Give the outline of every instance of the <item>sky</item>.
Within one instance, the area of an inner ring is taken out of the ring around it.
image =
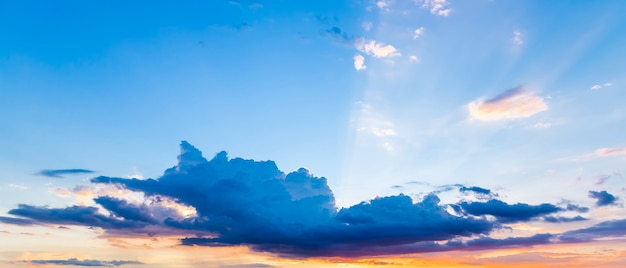
[[[168,1],[0,1],[0,266],[5,267],[588,267],[626,267],[626,134],[626,3],[622,1],[377,0],[315,1],[244,0],[172,2]]]

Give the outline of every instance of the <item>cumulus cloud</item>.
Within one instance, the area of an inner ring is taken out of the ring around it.
[[[45,177],[61,178],[66,175],[74,175],[87,174],[94,173],[95,171],[84,169],[46,169],[40,171],[36,173],[36,175],[47,176]]]
[[[391,57],[400,56],[399,52],[394,46],[372,40],[368,40],[370,41],[365,41],[357,43],[357,49],[371,56],[378,58]]]
[[[22,204],[8,212],[12,217],[0,217],[0,222],[19,225],[79,225],[102,228],[108,236],[177,235],[182,245],[215,246],[246,246],[254,250],[299,257],[318,256],[369,256],[391,254],[511,247],[550,243],[555,235],[541,234],[528,237],[490,238],[489,234],[508,223],[534,220],[542,217],[549,222],[581,221],[581,217],[567,218],[553,214],[568,210],[580,210],[577,206],[563,208],[548,204],[532,205],[520,203],[510,204],[494,199],[484,202],[463,202],[456,204],[443,204],[435,192],[417,200],[402,194],[377,198],[344,208],[337,209],[334,196],[325,178],[314,176],[305,168],[286,174],[279,170],[274,162],[230,158],[223,151],[208,161],[198,149],[183,140],[177,165],[165,170],[162,176],[157,179],[122,178],[101,176],[93,178],[91,182],[100,185],[111,185],[139,193],[152,202],[146,203],[132,202],[117,196],[101,195],[94,198],[94,206],[73,206],[58,208]],[[490,190],[476,186],[450,185],[450,189],[491,197],[496,196]],[[90,260],[41,260],[41,264],[88,265]],[[181,214],[162,199],[195,209],[195,214]],[[100,262],[111,267],[125,262]]]
[[[417,5],[421,5],[421,7],[425,9],[429,9],[431,14],[436,15],[443,16],[447,16],[454,10],[446,7],[451,4],[445,0],[415,0],[415,4]]]
[[[537,113],[547,110],[548,106],[543,97],[534,95],[534,92],[527,89],[521,86],[508,90],[501,94],[491,99],[485,100],[479,99],[468,104],[468,108],[471,118],[479,120],[488,121],[507,119],[513,119],[529,117]]]
[[[32,260],[22,261],[24,262],[41,265],[51,264],[54,265],[65,265],[74,266],[97,267],[115,267],[130,264],[144,264],[138,261],[116,260],[109,261],[97,260],[89,260],[91,259],[80,260],[75,258],[71,258],[66,260]]]
[[[365,58],[361,55],[358,54],[353,57],[354,62],[354,66],[357,71],[363,70],[367,68],[364,62],[365,60]]]
[[[418,38],[422,35],[424,31],[424,27],[419,27],[421,28],[417,28],[414,32],[413,39],[417,39]]]
[[[606,191],[589,191],[589,197],[595,199],[596,199],[596,206],[603,206],[614,205],[618,198],[611,194]]]

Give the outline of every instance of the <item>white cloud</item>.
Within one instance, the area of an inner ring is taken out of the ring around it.
[[[21,185],[15,184],[8,184],[9,187],[12,188],[20,190],[25,190],[29,189],[29,187]]]
[[[420,58],[416,57],[418,56],[412,55],[410,57],[409,55],[409,60],[412,62],[419,62],[420,60]]]
[[[537,123],[532,127],[537,128],[548,128],[552,126],[552,124],[550,123],[541,122]]]
[[[468,108],[471,118],[479,120],[489,121],[505,119],[513,119],[529,117],[537,113],[547,110],[548,108],[544,98],[533,94],[534,92],[528,90],[520,86],[507,91],[491,99],[487,100],[479,99],[468,104]]]
[[[381,9],[388,10],[389,5],[390,3],[386,1],[382,0],[381,0],[376,3],[376,5]]]
[[[357,49],[369,55],[373,56],[377,58],[390,57],[399,56],[400,54],[394,46],[385,44],[381,42],[377,42],[373,40],[369,40],[369,41],[362,44],[357,44]]]
[[[521,45],[523,44],[522,33],[519,31],[514,31],[513,34],[513,42],[517,45]]]
[[[422,35],[424,31],[424,27],[419,27],[421,28],[417,28],[414,32],[413,39],[417,39],[418,38]]]
[[[417,5],[421,4],[421,8],[429,9],[431,14],[436,15],[443,16],[447,16],[454,10],[449,8],[444,8],[449,5],[451,4],[445,0],[415,0],[415,4]]]
[[[609,82],[607,82],[602,85],[598,84],[594,85],[589,89],[593,90],[598,90],[604,87],[611,87],[613,84]]]
[[[363,22],[362,25],[361,25],[364,30],[367,31],[371,30],[372,26],[373,26],[372,22]]]
[[[361,55],[358,54],[353,57],[354,62],[354,66],[357,71],[363,70],[367,68],[365,64],[364,63],[365,58]]]

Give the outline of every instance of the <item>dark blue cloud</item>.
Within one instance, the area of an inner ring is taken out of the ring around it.
[[[488,195],[492,195],[492,191],[491,190],[475,186],[468,187],[464,186],[463,186],[458,190],[461,192],[473,192],[479,194]]]
[[[587,228],[580,229],[566,232],[560,235],[560,240],[566,242],[578,242],[589,241],[600,238],[611,237],[617,237],[626,236],[626,219],[622,219],[618,220],[614,220],[602,222]]]
[[[595,199],[596,199],[596,206],[601,206],[614,205],[618,198],[611,194],[606,191],[589,191],[589,197]]]
[[[531,205],[522,203],[512,204],[508,204],[499,200],[493,199],[486,202],[463,202],[459,204],[461,209],[466,213],[477,216],[490,215],[496,217],[501,223],[511,223],[523,221],[528,221],[541,216],[561,211],[562,209],[554,205],[545,203],[538,205]]]
[[[23,261],[34,264],[39,264],[46,265],[44,264],[61,265],[81,266],[88,267],[115,267],[130,264],[144,264],[137,261],[115,260],[110,261],[94,260],[84,259],[86,260],[79,260],[75,258],[71,258],[66,260],[33,260]]]
[[[27,226],[28,225],[33,225],[37,223],[36,221],[30,219],[18,218],[8,217],[0,216],[0,222],[10,224]]]
[[[84,169],[54,169],[56,170],[44,169],[35,174],[48,177],[61,178],[65,175],[72,175],[87,174],[94,173],[95,171]]]
[[[570,222],[577,221],[584,221],[589,219],[583,217],[579,215],[578,215],[574,217],[553,216],[544,216],[542,219],[547,222],[556,223]]]
[[[500,200],[444,205],[435,193],[427,194],[421,201],[402,194],[378,198],[338,210],[335,204],[335,198],[324,177],[314,177],[308,170],[302,169],[286,174],[280,171],[273,161],[256,161],[237,158],[229,159],[226,152],[220,152],[210,161],[204,158],[199,150],[183,140],[177,165],[165,170],[163,175],[157,179],[131,179],[101,176],[91,179],[92,183],[113,185],[144,194],[151,201],[138,204],[109,196],[100,196],[93,200],[105,210],[84,206],[72,206],[64,208],[49,208],[22,204],[8,213],[20,218],[1,217],[0,221],[19,225],[46,224],[80,225],[98,227],[113,235],[166,234],[179,234],[183,245],[220,246],[243,245],[257,251],[271,252],[292,257],[325,256],[363,256],[455,250],[469,250],[488,247],[527,246],[537,243],[549,243],[547,234],[525,238],[493,239],[487,237],[493,230],[501,228],[507,223],[532,220],[538,218],[548,221],[564,222],[579,219],[549,215],[567,209],[548,204],[534,206],[526,204],[508,204]],[[160,204],[162,199],[188,206],[197,210],[195,215],[184,217],[171,208]],[[456,184],[445,187],[491,197],[495,194],[487,189]],[[457,213],[449,213],[449,206],[453,207]]]
[[[131,220],[122,220],[104,215],[98,213],[96,207],[74,206],[60,209],[56,209],[44,207],[40,207],[23,204],[19,204],[17,209],[12,209],[7,213],[17,216],[24,217],[38,223],[65,224],[83,225],[90,226],[101,227],[105,229],[115,229],[130,228],[135,229],[147,225],[147,223]]]

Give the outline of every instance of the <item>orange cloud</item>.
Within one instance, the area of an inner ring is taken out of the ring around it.
[[[479,99],[468,104],[468,107],[471,118],[486,121],[491,121],[505,119],[513,119],[529,117],[537,113],[547,110],[548,106],[543,97],[537,96],[531,91],[520,86],[509,90],[491,99],[487,100]]]

